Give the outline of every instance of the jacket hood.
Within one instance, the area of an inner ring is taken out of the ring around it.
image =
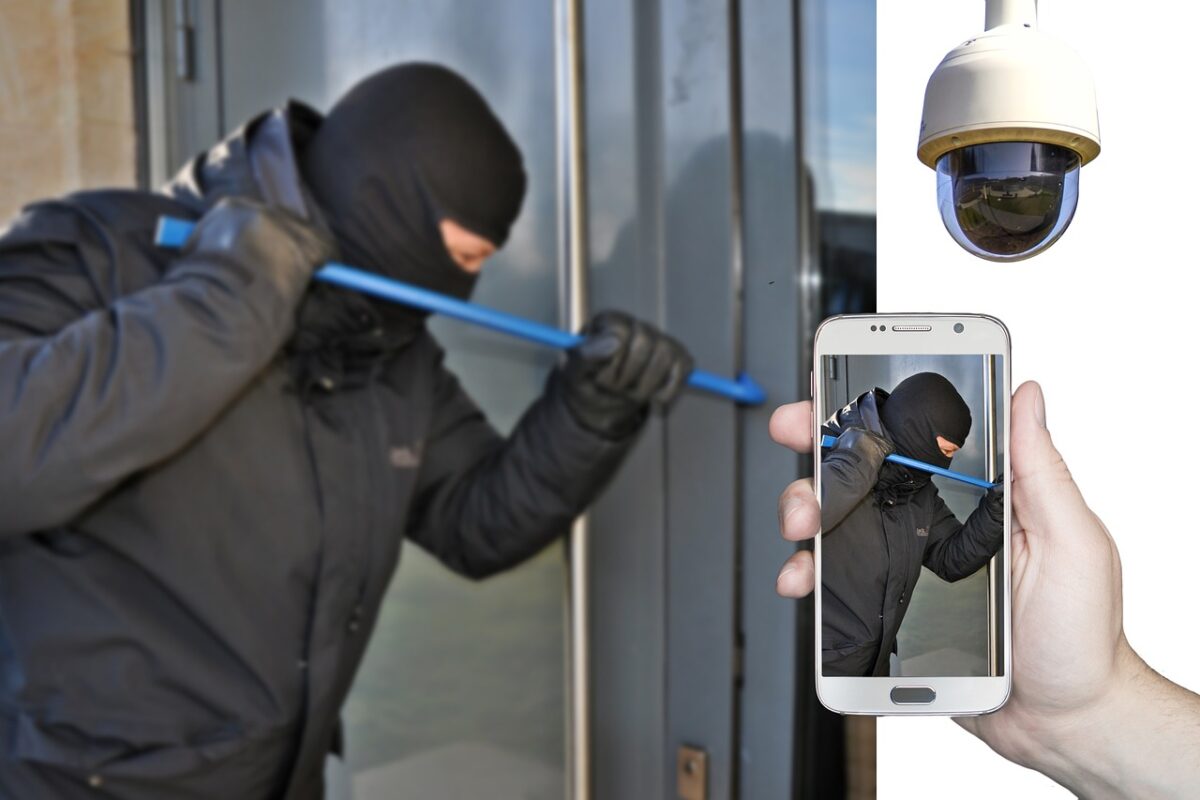
[[[831,415],[825,423],[826,428],[832,431],[834,436],[838,435],[847,428],[854,427],[865,429],[890,441],[890,436],[885,429],[881,420],[879,409],[888,396],[887,391],[877,388],[863,394]]]
[[[194,157],[163,187],[162,192],[202,214],[224,197],[246,197],[262,202],[280,206],[306,219],[314,219],[316,206],[300,175],[297,154],[303,150],[322,121],[321,115],[305,104],[292,100],[282,107],[263,112],[248,121],[216,145]]]
[[[883,421],[881,411],[891,396],[888,392],[878,387],[863,394],[830,416],[823,428],[835,436],[850,427],[862,428],[882,437],[895,446],[895,441]],[[892,505],[905,502],[931,482],[931,477],[928,473],[909,469],[893,462],[885,462],[881,468],[874,492],[878,503]]]

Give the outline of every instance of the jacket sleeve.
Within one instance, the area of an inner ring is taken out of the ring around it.
[[[498,435],[449,370],[438,366],[434,425],[424,445],[414,505],[406,534],[456,572],[477,579],[514,567],[568,531],[570,524],[603,489],[636,439],[636,433],[615,442],[592,433],[575,422],[557,386],[558,372],[551,373],[544,394],[530,406],[507,439]]]
[[[885,455],[866,447],[859,449],[836,447],[825,452],[821,460],[821,523],[823,532],[831,531],[872,491],[878,480],[879,471]],[[825,426],[822,430],[823,434],[836,436],[841,434],[838,430]]]
[[[164,277],[120,297],[112,288],[121,285],[120,257],[147,258],[113,238],[104,228],[64,204],[33,205],[0,237],[0,438],[4,451],[0,464],[0,537],[35,532],[67,522],[130,475],[169,456],[203,430],[269,361],[290,328],[293,308],[305,282],[262,275],[235,260],[186,256],[177,259]]]
[[[968,577],[985,565],[999,550],[1003,543],[1003,510],[998,516],[989,508],[985,496],[963,525],[940,497],[935,495],[936,501],[923,564],[944,580],[952,582]]]

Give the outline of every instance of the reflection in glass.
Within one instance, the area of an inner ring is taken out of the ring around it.
[[[1012,261],[1027,258],[1047,248],[1061,236],[1073,218],[1078,198],[1080,159],[1072,150],[1052,145],[1027,142],[1002,142],[965,147],[943,155],[937,165],[939,207],[946,227],[956,241],[975,256],[998,261]]]
[[[876,55],[875,0],[808,0],[802,4],[802,135],[807,199],[812,206],[813,241],[820,294],[819,317],[875,311],[876,239],[875,157],[876,153]]]

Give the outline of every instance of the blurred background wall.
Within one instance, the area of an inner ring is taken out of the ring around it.
[[[7,220],[27,201],[83,188],[111,185],[134,185],[137,170],[133,78],[128,0],[3,0],[0,4],[0,176],[0,219]]]

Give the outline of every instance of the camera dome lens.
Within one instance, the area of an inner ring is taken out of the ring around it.
[[[970,146],[946,153],[937,163],[939,207],[946,227],[956,241],[974,255],[994,261],[1015,261],[1030,257],[1052,245],[1069,225],[1077,205],[1081,160],[1074,151],[1053,145],[1025,142],[1003,142]]]

